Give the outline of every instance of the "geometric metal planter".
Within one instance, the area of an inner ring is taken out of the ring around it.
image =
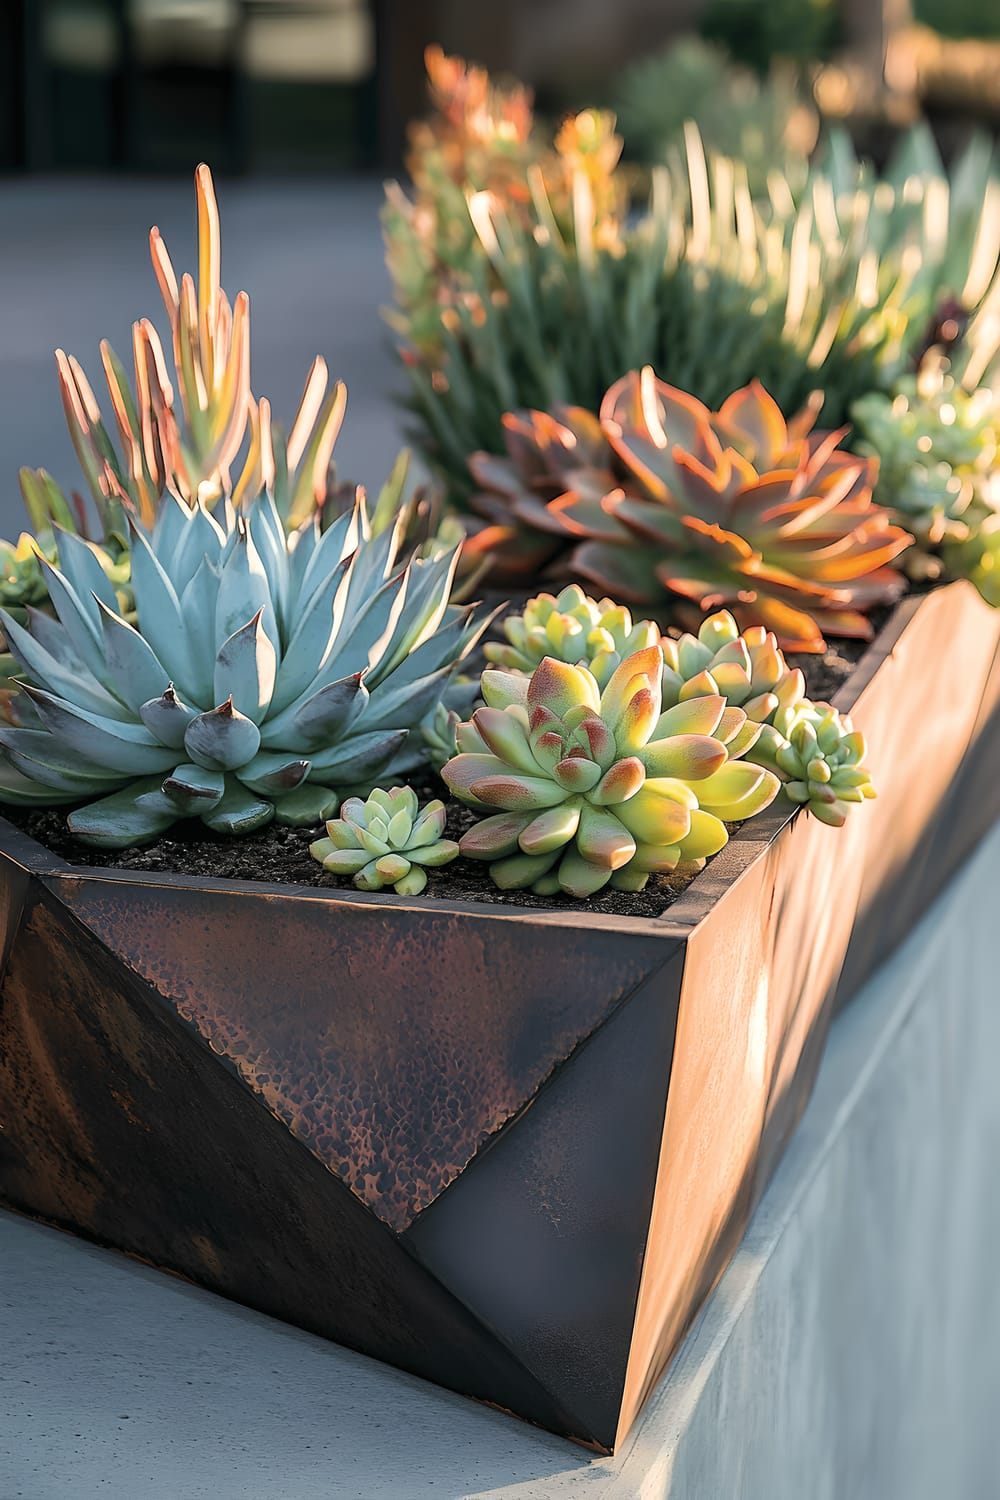
[[[1000,811],[995,745],[1000,724],[1000,620],[965,583],[904,601],[836,700],[868,735],[878,799],[856,810],[841,831],[774,807],[745,827],[660,919],[598,915],[579,905],[551,911],[71,866],[0,821],[0,1202],[189,1277],[202,1285],[606,1452],[619,1443],[727,1263],[808,1099],[831,1015],[905,935]]]

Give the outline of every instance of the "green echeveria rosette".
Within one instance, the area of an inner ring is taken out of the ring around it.
[[[877,795],[863,761],[868,753],[864,735],[853,729],[850,721],[829,705],[806,700],[793,708],[778,712],[774,725],[765,725],[752,753],[756,762],[769,765],[780,776],[786,797],[795,804],[804,806],[821,821],[836,828],[844,824],[851,807]]]
[[[946,569],[952,576],[968,578],[986,602],[994,608],[1000,608],[1000,513],[990,510],[976,517],[963,538],[947,541],[942,550]]]
[[[243,834],[271,820],[306,825],[334,814],[341,796],[428,763],[420,727],[486,625],[448,602],[458,552],[399,568],[397,527],[372,537],[363,501],[322,533],[317,515],[287,535],[272,498],[264,495],[243,510],[164,499],[151,533],[133,525],[130,545],[138,627],[124,620],[112,585],[88,544],[67,532],[58,537],[60,566],[42,563],[56,619],[30,607],[26,627],[2,613],[7,642],[27,678],[0,727],[0,801],[38,805],[85,802],[68,816],[70,829],[86,842],[113,849],[155,839],[181,817],[196,816],[220,834]]]
[[[703,697],[661,712],[662,653],[657,645],[629,655],[611,675],[603,689],[589,670],[547,656],[530,677],[493,669],[483,673],[482,690],[486,705],[459,729],[460,753],[442,769],[443,780],[460,800],[489,814],[460,840],[462,855],[488,861],[493,881],[503,889],[529,887],[537,893],[589,897],[609,884],[630,891],[642,889],[651,873],[668,873],[681,864],[696,864],[719,851],[728,840],[727,823],[748,818],[766,807],[778,790],[778,778],[764,768],[738,761],[760,732],[741,709],[727,706],[722,697]]]
[[[996,464],[1000,434],[996,397],[986,386],[967,393],[947,372],[947,365],[927,365],[918,375],[899,380],[891,396],[871,392],[852,406],[859,450],[879,457],[879,471],[876,495],[916,536],[916,546],[902,560],[910,575],[922,580],[948,575],[972,577],[985,548],[977,548],[979,532],[997,510],[990,497],[990,476]]]
[[[663,687],[665,703],[691,701],[699,696],[721,694],[762,728],[746,755],[749,762],[765,766],[781,778],[785,795],[831,826],[842,826],[850,806],[877,795],[863,762],[867,751],[863,735],[853,729],[850,720],[826,703],[815,703],[806,696],[803,672],[790,668],[773,635],[759,626],[740,633],[734,618],[723,610],[704,620],[697,637],[690,635],[662,642],[664,656]]]
[[[352,877],[356,888],[374,892],[390,885],[398,895],[417,896],[427,885],[426,867],[440,867],[459,856],[459,843],[443,838],[447,812],[442,801],[433,799],[421,811],[416,794],[411,788],[397,786],[388,791],[376,788],[365,801],[354,796],[343,803],[339,817],[326,823],[326,836],[309,845],[311,854],[329,873]]]
[[[606,598],[599,601],[592,599],[575,583],[554,596],[545,592],[527,601],[522,614],[509,614],[502,623],[506,642],[487,642],[483,652],[490,662],[505,669],[531,674],[546,656],[572,664],[584,662],[602,687],[626,655],[658,643],[660,630],[650,619],[633,623],[629,610]]]
[[[778,709],[796,704],[805,699],[805,680],[801,670],[789,667],[773,633],[758,625],[741,632],[734,617],[723,609],[705,618],[696,636],[686,633],[675,639],[666,637],[662,642],[664,664],[662,680],[664,704],[668,705],[708,694],[722,694],[730,704],[743,708],[749,718],[761,724],[771,722]]]

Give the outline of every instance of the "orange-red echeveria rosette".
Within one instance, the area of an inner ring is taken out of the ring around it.
[[[454,795],[485,815],[460,840],[463,856],[488,861],[493,882],[504,889],[529,887],[540,895],[561,892],[582,900],[610,884],[620,889],[641,890],[652,873],[670,872],[680,864],[697,864],[723,847],[728,837],[726,824],[750,817],[770,803],[781,784],[771,771],[739,760],[755,742],[762,728],[719,695],[700,697],[662,711],[661,678],[663,659],[659,646],[650,646],[625,657],[602,689],[588,668],[546,657],[531,675],[488,669],[481,680],[485,704],[458,731],[459,752],[440,773]]]
[[[562,462],[527,465],[524,448],[509,448],[507,460],[474,459],[474,472],[492,488],[474,499],[475,508],[493,522],[502,576],[510,578],[511,557],[531,555],[554,576],[586,579],[619,600],[648,608],[663,623],[678,622],[696,630],[701,616],[725,606],[743,628],[760,625],[774,633],[785,650],[818,653],[826,648],[826,634],[871,638],[870,610],[898,599],[906,581],[890,564],[913,540],[871,496],[877,466],[838,447],[845,432],[815,433],[816,402],[788,421],[758,381],[732,395],[716,414],[688,394],[667,386],[648,368],[617,381],[604,396],[599,419],[605,450],[575,411],[572,425],[556,418]],[[553,444],[551,430],[533,413],[516,417],[516,431]],[[469,545],[483,549],[488,534]]]
[[[562,406],[552,412],[526,411],[507,413],[503,419],[506,456],[480,452],[472,455],[468,465],[478,488],[468,501],[477,518],[471,524],[464,553],[489,561],[490,582],[499,587],[529,584],[566,556],[573,540],[561,518],[565,507],[578,500],[595,506],[618,483],[611,466],[614,457],[598,417],[582,408]]]

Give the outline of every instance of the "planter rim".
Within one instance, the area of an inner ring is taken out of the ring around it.
[[[328,904],[393,908],[398,911],[424,911],[518,920],[557,927],[597,927],[603,930],[655,934],[676,938],[689,934],[705,917],[723,887],[733,886],[802,810],[797,808],[777,803],[734,833],[727,844],[658,917],[597,912],[578,902],[565,910],[433,897],[401,898],[390,892],[362,892],[351,889],[307,886],[289,882],[268,882],[71,863],[7,820],[0,803],[0,854],[41,879],[160,887],[279,899],[310,900]],[[899,602],[831,701],[842,712],[851,713],[883,661],[889,656],[923,604],[935,591],[907,595]],[[958,580],[941,588],[973,590],[968,581]]]

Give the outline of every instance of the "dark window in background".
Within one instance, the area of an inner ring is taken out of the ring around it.
[[[0,167],[65,170],[122,168],[141,171],[188,170],[192,159],[207,158],[221,171],[307,171],[370,165],[375,159],[375,47],[371,0],[0,0]]]

